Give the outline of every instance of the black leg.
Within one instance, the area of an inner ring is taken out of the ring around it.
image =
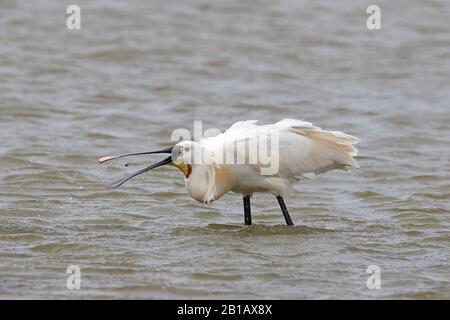
[[[289,214],[283,199],[281,196],[277,196],[277,199],[283,214],[286,221],[286,224],[290,226],[293,226],[294,224]]]
[[[243,199],[244,205],[244,221],[245,225],[250,225],[252,224],[251,213],[250,201],[250,197],[248,194],[246,197],[245,195]]]

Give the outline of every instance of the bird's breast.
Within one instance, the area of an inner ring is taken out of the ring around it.
[[[193,182],[192,179],[192,174],[190,177],[185,179],[185,185],[186,189],[191,197],[196,200],[200,202],[204,202],[204,198],[207,192],[207,188],[205,185]]]
[[[193,167],[191,175],[185,179],[185,185],[188,192],[191,197],[200,202],[210,202],[218,199],[234,188],[236,178],[228,166],[224,165],[211,168],[201,167]]]

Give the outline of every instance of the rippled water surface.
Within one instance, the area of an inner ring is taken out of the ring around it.
[[[358,298],[418,298],[435,299],[450,298],[450,163],[450,89],[450,4],[446,1],[378,1],[382,11],[382,30],[366,30],[366,1],[125,1],[76,1],[82,9],[82,30],[72,32],[65,27],[65,1],[20,1],[4,0],[0,2],[0,268],[0,298]],[[115,191],[106,191],[103,185],[157,160],[158,156],[134,159],[126,169],[121,161],[100,167],[95,160],[100,155],[147,150],[169,145],[173,128],[193,129],[193,120],[203,120],[204,128],[225,129],[236,120],[255,119],[268,123],[285,118],[305,119],[327,129],[341,130],[360,137],[360,169],[349,172],[332,172],[297,185],[298,193],[285,197],[296,227],[286,227],[274,197],[257,193],[252,200],[254,226],[244,227],[241,195],[229,194],[210,206],[197,203],[186,194],[181,172],[165,167],[139,177]],[[82,290],[66,290],[67,266],[79,265],[82,275]],[[381,269],[381,290],[367,290],[367,266],[378,265]]]

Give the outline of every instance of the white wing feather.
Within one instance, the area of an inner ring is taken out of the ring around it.
[[[358,150],[353,146],[361,140],[357,138],[339,131],[327,131],[315,126],[308,122],[292,119],[285,119],[273,124],[260,126],[256,125],[257,120],[240,121],[235,123],[227,130],[223,134],[202,140],[201,143],[215,154],[220,154],[226,145],[233,144],[238,141],[252,139],[260,135],[267,135],[270,129],[278,130],[279,134],[279,147],[280,157],[279,170],[276,176],[281,177],[293,177],[312,173],[316,174],[338,168],[353,167],[359,167],[354,158],[357,154]],[[262,164],[258,164],[251,165],[259,170]],[[247,152],[244,150],[237,150],[237,152]]]

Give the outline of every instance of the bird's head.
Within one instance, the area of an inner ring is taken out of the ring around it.
[[[172,160],[173,164],[181,169],[185,174],[185,176],[188,176],[185,171],[193,165],[198,164],[202,164],[204,157],[204,149],[200,143],[192,141],[181,141],[175,145],[172,151]]]
[[[116,188],[138,175],[164,165],[170,165],[178,168],[182,171],[186,178],[189,178],[192,170],[192,166],[202,160],[202,148],[199,143],[192,141],[181,141],[174,146],[165,149],[154,151],[120,155],[121,156],[106,156],[98,159],[98,163],[104,163],[111,160],[132,156],[165,153],[170,154],[170,156],[159,162],[136,172],[109,185],[108,188]]]

